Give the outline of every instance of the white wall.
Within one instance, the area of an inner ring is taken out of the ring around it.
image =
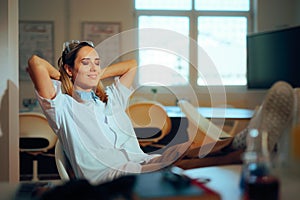
[[[291,26],[300,25],[300,20],[298,12],[300,8],[299,1],[297,0],[255,0],[257,5],[257,9],[256,12],[257,18],[256,31],[259,32],[274,30]]]
[[[120,22],[122,31],[128,30],[135,27],[135,21],[133,0],[48,0],[19,0],[20,8],[20,20],[53,20],[55,25],[55,60],[57,60],[61,51],[63,41],[71,39],[81,39],[81,23],[85,21],[116,22]],[[278,28],[300,24],[300,14],[297,12],[300,5],[297,0],[253,0],[258,6],[254,18],[257,19],[254,30],[257,31],[264,31],[278,29]],[[246,107],[253,108],[262,101],[265,91],[249,91],[245,89],[239,90],[228,90],[227,95],[227,102],[237,107]],[[20,82],[20,83],[20,107],[22,110],[21,100],[24,98],[34,97],[31,81]],[[199,93],[199,105],[209,105],[210,101],[209,93]],[[174,104],[174,100],[169,101],[168,95],[160,95],[158,99],[165,104]]]
[[[296,0],[293,1],[296,1],[294,9],[295,16],[295,20],[294,23],[296,24],[300,24],[300,11],[299,13],[300,7],[300,1]]]
[[[18,79],[18,0],[0,0],[0,69],[1,70],[0,77],[0,148],[0,181],[19,182],[19,125],[18,114],[19,110],[18,97],[19,99],[18,88],[19,84]]]

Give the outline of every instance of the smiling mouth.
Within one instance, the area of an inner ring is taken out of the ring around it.
[[[88,75],[89,78],[96,79],[97,77],[97,75]]]

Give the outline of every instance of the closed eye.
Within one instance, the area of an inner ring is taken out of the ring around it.
[[[81,63],[84,65],[88,65],[92,63],[90,62],[92,62],[90,58],[85,58],[81,60]],[[100,66],[100,59],[98,58],[97,57],[94,61],[94,63],[96,66]]]
[[[100,59],[98,57],[96,60],[95,58],[94,64],[98,66],[100,66]]]
[[[89,65],[90,63],[90,59],[89,58],[85,58],[81,60],[81,63],[84,65]]]

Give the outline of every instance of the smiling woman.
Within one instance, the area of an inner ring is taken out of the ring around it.
[[[129,119],[125,112],[127,104],[127,100],[131,92],[130,88],[134,78],[137,65],[136,60],[127,60],[101,69],[99,55],[90,42],[82,41],[83,42],[73,41],[65,43],[61,58],[58,60],[59,70],[55,68],[45,60],[37,56],[32,56],[29,60],[29,65],[28,70],[35,87],[37,96],[40,104],[52,128],[57,135],[71,164],[77,178],[85,178],[92,182],[101,182],[113,179],[119,176],[129,173],[136,173],[141,171],[141,163],[145,162],[153,157],[144,153],[140,148]],[[111,77],[116,77],[115,83],[104,89],[100,80]],[[123,151],[119,150],[122,147]]]

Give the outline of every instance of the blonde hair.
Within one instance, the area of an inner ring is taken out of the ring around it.
[[[94,48],[92,45],[86,42],[81,42],[79,43],[72,43],[68,44],[68,47],[63,50],[62,55],[59,59],[58,62],[59,72],[60,70],[61,76],[62,88],[64,93],[74,97],[75,93],[74,92],[74,84],[72,80],[69,76],[67,72],[66,73],[65,65],[69,65],[72,69],[74,66],[74,62],[80,49],[85,46],[89,46],[93,48]],[[101,81],[102,80],[100,80],[97,85],[95,90],[95,94],[100,98],[100,100],[106,103],[108,99],[108,97],[104,89],[104,87]]]

